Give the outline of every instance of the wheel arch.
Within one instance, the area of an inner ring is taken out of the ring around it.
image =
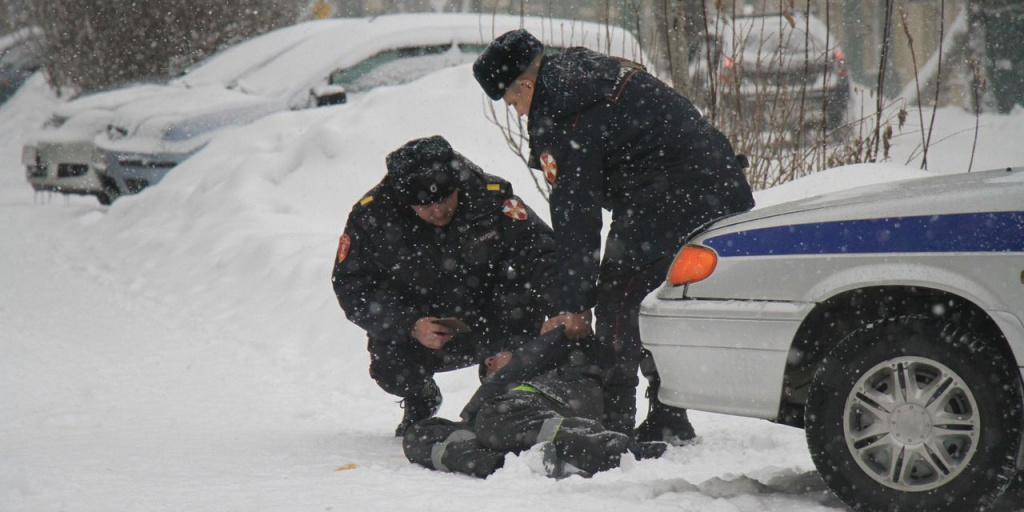
[[[1011,361],[1015,358],[1006,337],[994,319],[973,300],[952,291],[918,285],[883,285],[847,289],[820,301],[803,320],[795,335],[787,357],[777,422],[802,428],[808,387],[821,360],[840,341],[853,332],[875,321],[896,316],[921,314],[950,319],[962,319],[984,333],[987,339],[993,340],[997,350]]]

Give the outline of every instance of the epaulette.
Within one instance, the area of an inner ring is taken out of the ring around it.
[[[374,196],[369,194],[367,195],[366,195],[358,201],[355,207],[364,207],[373,202],[374,200]]]
[[[502,193],[507,191],[508,183],[506,182],[495,182],[491,183],[486,183],[486,190],[489,192],[495,192]]]

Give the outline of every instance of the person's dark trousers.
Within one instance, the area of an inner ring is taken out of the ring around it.
[[[481,408],[474,422],[474,429],[482,446],[498,451],[519,452],[541,443],[550,442],[555,448],[556,456],[560,463],[568,465],[585,476],[618,467],[622,453],[626,453],[631,437],[607,429],[596,419],[573,416],[572,408],[557,403],[529,385],[522,385],[499,398],[491,400]],[[596,382],[579,384],[598,386]],[[560,468],[552,477],[562,473]]]
[[[385,392],[396,396],[406,398],[422,392],[432,380],[435,373],[450,371],[480,363],[474,349],[472,337],[458,336],[450,342],[441,350],[429,349],[413,339],[397,340],[386,340],[370,337],[368,343],[368,350],[370,354],[369,374]]]
[[[597,305],[595,309],[596,321],[596,334],[599,346],[613,346],[616,358],[604,387],[605,416],[602,422],[607,428],[634,436],[636,409],[636,390],[639,383],[638,370],[644,359],[644,375],[652,384],[650,388],[656,390],[656,382],[661,382],[650,356],[642,347],[639,328],[639,314],[640,304],[646,296],[663,282],[673,257],[660,258],[640,269],[614,269],[610,266],[602,268]],[[676,437],[692,437],[692,428],[686,418],[685,410],[667,406],[658,402],[656,415],[649,414],[650,419],[670,423],[665,425],[650,425],[660,432],[667,428],[671,438],[674,430],[682,430]],[[662,440],[646,437],[642,441]]]
[[[505,458],[505,452],[488,449],[480,445],[469,425],[440,418],[431,418],[412,425],[403,436],[403,447],[407,460],[431,469],[463,474],[480,478],[485,478],[503,466]]]

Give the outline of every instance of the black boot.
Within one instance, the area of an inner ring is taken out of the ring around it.
[[[603,389],[604,412],[602,423],[606,429],[632,436],[635,424],[636,410],[636,387],[607,387]]]
[[[660,458],[667,451],[667,443],[659,441],[644,442],[632,441],[628,447],[628,451],[633,455],[636,460],[640,460]]]
[[[410,426],[422,420],[432,417],[439,409],[442,402],[442,396],[435,382],[431,378],[421,390],[414,394],[407,396],[400,403],[400,407],[404,408],[404,414],[402,420],[396,429],[395,434],[396,437],[402,437]]]
[[[619,466],[622,454],[626,453],[631,440],[627,435],[609,430],[597,430],[601,426],[596,422],[574,418],[566,418],[553,439],[559,458],[567,464],[581,471],[584,476],[592,475],[598,472],[609,470]]]
[[[441,458],[441,462],[447,471],[463,474],[480,478],[485,478],[492,474],[503,466],[505,459],[504,453],[482,447],[474,437],[473,439],[453,442],[448,443],[444,448]]]
[[[636,430],[636,441],[645,442],[662,441],[677,446],[682,446],[696,438],[696,434],[688,419],[686,409],[673,407],[661,403],[657,396],[659,382],[653,380],[647,390],[650,405],[647,417]]]

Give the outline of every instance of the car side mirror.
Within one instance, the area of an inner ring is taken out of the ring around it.
[[[311,96],[314,98],[316,107],[343,104],[347,103],[347,93],[345,87],[340,85],[324,84],[311,89]]]

